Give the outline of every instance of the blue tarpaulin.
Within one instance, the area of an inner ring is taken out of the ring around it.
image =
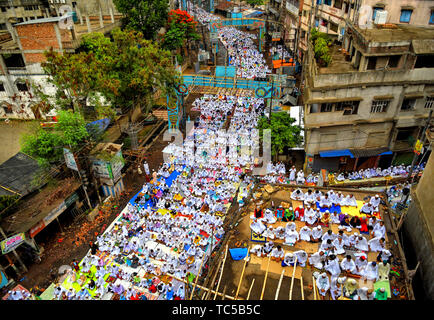
[[[86,127],[87,131],[89,132],[93,130],[93,128],[95,128],[100,132],[104,132],[107,128],[109,125],[111,121],[109,118],[105,118],[107,119],[101,119],[87,124]]]
[[[229,249],[229,251],[233,260],[237,261],[242,259],[246,257],[248,253],[248,249],[246,248],[232,248],[234,249]]]
[[[251,13],[245,16],[248,17],[253,17],[258,16],[264,13],[261,11],[256,11],[252,13]]]
[[[340,150],[337,150],[323,151],[319,153],[320,155],[320,157],[334,157],[349,156],[352,158],[354,158],[354,156],[349,149],[344,149]]]
[[[378,155],[381,155],[379,156],[386,155],[391,155],[394,153],[391,151],[386,151],[388,152],[384,152]]]

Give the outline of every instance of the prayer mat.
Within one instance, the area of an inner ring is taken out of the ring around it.
[[[294,268],[293,266],[282,267],[281,262],[274,261],[270,260],[270,264],[268,270],[269,272],[274,273],[279,275],[281,274],[284,269],[285,271],[284,276],[291,278],[293,274]],[[262,259],[261,268],[262,272],[267,270],[268,261],[269,257],[265,257],[263,258]],[[294,278],[299,279],[301,278],[302,274],[302,267],[298,266],[297,266],[295,271]]]
[[[381,288],[385,288],[386,292],[387,292],[387,296],[390,300],[391,296],[390,280],[389,282],[389,280],[382,280],[384,281],[379,281],[374,283],[373,287],[374,291],[376,291]]]
[[[249,239],[253,242],[261,243],[265,243],[267,240],[267,238],[263,236],[257,234],[251,230],[251,239]]]
[[[163,215],[163,216],[169,212],[171,211],[167,209],[158,209],[157,212]]]

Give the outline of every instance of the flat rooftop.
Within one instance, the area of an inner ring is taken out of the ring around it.
[[[434,28],[430,27],[426,27],[407,25],[391,25],[394,27],[375,27],[371,29],[362,29],[353,26],[367,41],[374,42],[387,42],[410,41],[415,40],[434,39]]]
[[[318,65],[318,70],[319,74],[332,74],[341,73],[358,72],[358,70],[352,66],[351,61],[347,61],[343,50],[340,46],[336,45],[330,46],[330,52],[332,60],[329,66],[325,67],[319,67]]]
[[[37,193],[24,201],[19,206],[16,212],[3,219],[1,225],[6,234],[16,234],[22,232],[26,232],[47,216],[50,212],[59,206],[63,201],[80,187],[81,183],[71,178],[58,181],[57,187],[47,186]]]

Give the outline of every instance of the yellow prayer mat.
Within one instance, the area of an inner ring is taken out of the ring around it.
[[[157,212],[163,215],[163,216],[169,212],[171,211],[167,209],[158,209]]]
[[[346,214],[351,216],[366,217],[366,215],[360,213],[360,209],[361,209],[364,203],[364,201],[361,201],[357,200],[357,208],[355,207],[341,206],[341,211]]]

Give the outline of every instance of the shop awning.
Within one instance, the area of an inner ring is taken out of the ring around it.
[[[384,147],[383,148],[365,149],[351,149],[351,153],[353,154],[355,158],[368,157],[378,156],[387,155],[391,155],[392,153],[388,148]]]
[[[355,158],[349,149],[343,149],[341,150],[332,150],[319,152],[320,156],[321,157],[325,158],[326,157],[335,157],[348,156],[352,158]]]

